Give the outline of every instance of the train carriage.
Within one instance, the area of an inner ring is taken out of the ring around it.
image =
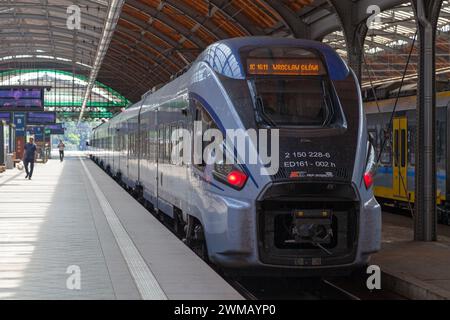
[[[369,133],[372,137],[378,155],[379,154],[384,140],[386,140],[386,146],[381,154],[380,161],[374,184],[374,192],[378,199],[386,204],[406,208],[413,207],[415,202],[415,173],[416,137],[417,130],[416,121],[416,108],[417,98],[415,94],[399,97],[398,104],[393,119],[391,130],[389,131],[389,124],[396,98],[391,98],[379,100],[378,104],[374,101],[369,101],[364,104],[367,115]],[[439,210],[439,217],[442,223],[449,224],[450,179],[447,173],[450,167],[450,163],[447,150],[450,150],[449,128],[450,114],[450,91],[437,92],[436,105],[436,169],[437,189],[436,200]]]
[[[176,232],[201,255],[230,272],[249,274],[317,275],[347,273],[368,261],[369,256],[380,248],[381,226],[381,210],[372,192],[373,150],[369,144],[365,117],[358,81],[352,71],[332,48],[322,43],[304,40],[263,37],[248,37],[220,41],[207,48],[185,73],[166,85],[143,96],[142,100],[95,130],[93,144],[94,156],[129,188],[134,190],[153,209],[173,222]],[[211,131],[227,137],[231,130],[238,133],[231,140],[244,136],[245,150],[257,152],[256,162],[252,162],[234,144],[220,143],[220,150],[234,162],[221,161],[218,150],[209,148],[207,136]],[[99,156],[104,147],[104,133],[109,134],[112,159]],[[269,149],[263,160],[262,153],[264,142],[267,137]],[[204,157],[196,162],[197,151]],[[253,132],[260,134],[255,141]]]

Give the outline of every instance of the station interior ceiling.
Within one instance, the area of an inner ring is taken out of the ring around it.
[[[73,78],[61,80],[67,84],[78,82],[76,98],[72,98],[72,104],[66,106],[74,114],[87,107],[93,118],[100,117],[95,111],[110,111],[106,117],[132,102],[138,101],[143,94],[152,88],[168,82],[173,76],[189,66],[208,45],[223,38],[257,35],[264,35],[284,37],[305,37],[326,42],[334,48],[346,59],[347,55],[346,39],[342,27],[342,19],[334,4],[347,1],[361,9],[360,14],[355,18],[357,22],[365,20],[377,12],[368,10],[371,2],[378,3],[380,12],[369,26],[365,40],[365,65],[362,69],[362,84],[367,87],[369,75],[373,83],[380,86],[398,81],[402,76],[407,58],[416,33],[416,23],[411,2],[402,0],[382,0],[378,1],[358,0],[291,0],[287,1],[269,0],[104,0],[18,0],[2,2],[0,6],[0,85],[16,85],[24,82],[23,75],[35,70],[50,73],[64,74]],[[450,1],[443,1],[438,24],[436,44],[436,65],[437,81],[447,83],[450,70]],[[80,28],[69,28],[67,22],[68,8],[75,4],[80,10]],[[418,52],[416,45],[407,74],[407,80],[413,81],[417,78]],[[95,101],[105,100],[103,104],[95,105],[93,95],[102,96]],[[83,99],[86,90],[90,90],[90,99]]]

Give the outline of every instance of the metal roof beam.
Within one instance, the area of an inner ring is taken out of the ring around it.
[[[282,22],[289,30],[295,38],[303,38],[308,39],[310,35],[309,34],[309,29],[307,25],[297,16],[295,12],[294,12],[282,2],[278,0],[264,0],[265,4],[266,3],[276,11],[280,17]]]
[[[211,17],[205,16],[201,16],[194,10],[189,6],[178,0],[166,0],[165,2],[173,8],[181,12],[187,14],[185,15],[202,27],[213,37],[217,40],[223,39],[229,37],[229,35],[219,28],[210,20],[213,15]],[[190,33],[193,33],[192,29]]]
[[[92,89],[94,85],[99,71],[109,46],[122,9],[123,3],[124,5],[124,0],[112,0],[108,9],[108,12],[100,41],[94,62],[89,79],[81,109],[80,116],[79,120],[81,121],[85,109],[91,93]]]
[[[206,43],[201,39],[195,35],[191,35],[190,30],[185,27],[179,23],[172,17],[167,16],[165,13],[148,5],[135,0],[126,0],[126,6],[129,6],[139,10],[144,13],[153,18],[160,21],[181,34],[184,38],[188,39],[192,42],[199,47],[204,48],[206,47]]]
[[[15,15],[17,19],[21,19],[34,20],[40,21],[44,20],[46,21],[50,19],[53,21],[60,22],[60,26],[66,25],[66,19],[65,17],[66,13],[64,13],[64,17],[50,16],[47,17],[39,14],[29,13],[16,13]],[[89,25],[84,22],[84,25],[93,26],[100,28],[101,28],[97,23],[98,19],[93,19],[93,17],[86,16],[86,20],[92,23],[94,23]],[[11,15],[10,13],[0,13],[0,20],[12,20]],[[84,15],[83,18],[84,20]]]
[[[228,18],[228,20],[233,22],[236,24],[249,35],[266,35],[263,29],[254,25],[254,23],[244,15],[242,14],[243,8],[236,8],[232,6],[233,1],[225,0],[209,0],[211,4],[215,7],[224,15]]]
[[[162,48],[158,47],[146,38],[143,37],[141,33],[131,31],[127,29],[122,27],[118,27],[115,36],[124,39],[124,44],[128,40],[121,37],[120,33],[124,34],[129,37],[133,38],[135,42],[140,42],[146,46],[151,48],[156,51],[162,56],[180,69],[184,67],[180,62],[167,55],[167,52],[172,49]],[[136,46],[135,50],[140,52],[144,55],[150,57],[148,58],[154,59],[154,55],[152,55],[146,50]]]
[[[174,47],[178,45],[179,45],[179,43],[175,41],[152,26],[151,24],[138,19],[124,12],[123,12],[121,16],[121,19],[138,27],[142,29],[142,31],[148,32],[163,42],[167,43],[169,46],[173,46]]]

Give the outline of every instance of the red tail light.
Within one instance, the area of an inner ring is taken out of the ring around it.
[[[247,173],[246,175],[240,166],[228,164],[215,164],[214,166],[213,175],[215,179],[237,190],[241,190],[245,185],[248,179]]]
[[[371,173],[365,173],[364,176],[364,181],[366,188],[366,189],[370,189],[372,187],[373,183],[374,182],[373,177]]]
[[[234,170],[230,172],[227,177],[227,182],[232,186],[238,189],[242,189],[246,182],[248,177],[247,176],[247,175],[240,171]]]

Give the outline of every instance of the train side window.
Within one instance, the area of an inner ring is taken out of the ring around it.
[[[134,131],[133,134],[133,146],[134,153],[133,155],[135,159],[138,155],[139,153],[138,138],[137,140],[138,136],[138,135],[137,131]]]
[[[193,101],[195,108],[195,117],[194,121],[201,122],[202,126],[202,138],[205,131],[206,131],[210,129],[217,129],[218,127],[212,118],[201,103],[198,101],[194,99]],[[210,142],[203,142],[201,153],[202,157],[202,164],[196,164],[195,166],[203,171],[206,165],[205,159],[203,159],[203,152]],[[194,160],[193,163],[195,163]]]
[[[145,130],[144,132],[145,136],[145,140],[144,141],[146,153],[145,159],[150,159],[150,146],[149,135],[149,131]]]
[[[162,126],[159,130],[158,140],[159,154],[159,160],[162,162],[164,158],[164,154],[165,150],[164,145],[164,132],[165,132],[163,127]]]
[[[165,161],[166,163],[170,163],[171,147],[171,127],[169,124],[167,127],[166,125],[165,134],[166,134],[165,139],[165,149],[166,147],[165,156]]]
[[[127,149],[128,153],[127,151],[129,158],[132,154],[132,149],[133,147],[132,142],[131,138],[132,140],[132,133],[129,132],[127,136]]]
[[[409,164],[412,166],[416,165],[415,164],[415,153],[416,145],[415,140],[416,132],[416,128],[412,126],[409,130],[409,143],[408,141],[409,150],[408,154],[409,158]]]
[[[129,134],[129,144],[130,158],[133,158],[135,153],[134,140],[134,132],[133,132]]]
[[[141,153],[140,155],[142,159],[146,159],[147,157],[147,142],[146,131],[140,131],[140,138],[138,141],[140,152]]]
[[[383,151],[381,155],[380,162],[385,165],[392,165],[392,139],[388,132],[387,133],[386,129],[382,129],[383,139],[382,141],[386,140]]]
[[[399,154],[399,134],[398,130],[395,130],[394,133],[394,146],[393,144],[394,150],[393,152],[394,156],[394,164],[396,168],[398,166]]]
[[[406,166],[406,150],[405,148],[407,136],[406,138],[406,131],[407,130],[403,129],[401,131],[401,147],[400,154],[401,166],[404,167]]]
[[[156,162],[158,157],[158,145],[157,132],[156,130],[152,131],[154,130],[150,131],[150,143],[151,147],[150,154],[151,152],[150,159]]]
[[[180,159],[183,159],[184,153],[184,147],[183,149],[180,143],[177,145],[181,148],[177,150],[177,154],[179,155]],[[176,141],[180,142],[183,141],[184,137],[182,136],[177,136],[178,140]],[[182,123],[181,122],[178,126],[179,131],[180,130],[184,129],[184,127]],[[181,133],[181,131],[178,132]]]
[[[147,140],[148,150],[147,159],[149,160],[153,160],[153,144],[152,138],[151,131],[148,131],[146,132],[147,136]]]

